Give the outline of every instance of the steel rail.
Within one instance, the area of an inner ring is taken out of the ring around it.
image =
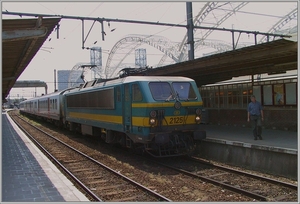
[[[253,178],[258,179],[271,183],[279,185],[290,188],[290,189],[297,190],[298,188],[298,186],[290,183],[284,182],[269,178],[253,174],[238,170],[227,167],[221,166],[222,165],[213,164],[207,161],[205,161],[201,159],[193,157],[189,157],[190,160],[193,161],[199,162],[204,164],[209,165],[214,167],[225,171],[229,171],[240,175],[244,175]]]
[[[73,174],[66,168],[49,152],[34,138],[31,134],[27,131],[12,117],[11,117],[12,119],[16,124],[34,143],[40,149],[49,157],[50,157],[53,162],[55,163],[69,176],[82,188],[86,191],[87,194],[97,201],[102,202],[104,202],[96,195],[86,186]],[[25,122],[29,124],[28,122],[19,117],[21,119]],[[36,127],[30,124],[33,127],[37,129]]]
[[[150,160],[150,161],[166,167],[189,176],[200,179],[213,184],[216,185],[223,187],[234,192],[239,193],[241,194],[260,201],[267,201],[268,198],[255,193],[238,188],[213,179],[209,178],[205,176],[201,176],[187,171],[182,169],[167,165],[160,162],[154,161],[155,160]]]
[[[73,147],[58,139],[54,137],[46,132],[35,126],[27,122],[23,119],[21,117],[17,116],[18,117],[22,120],[27,123],[31,126],[47,135],[48,136],[62,144],[71,149],[77,153],[81,155],[100,166],[111,172],[120,177],[126,181],[140,188],[149,193],[153,196],[161,201],[173,202],[169,199],[144,186],[114,170],[107,166],[103,164],[89,156],[81,152]],[[52,155],[39,144],[39,146],[49,154],[51,155],[51,157],[61,165]],[[99,201],[103,201],[99,198],[92,192],[88,189],[93,195],[97,199],[99,199]],[[70,173],[65,167],[62,168],[65,169]],[[81,185],[85,185],[83,184],[80,182]],[[29,133],[25,130],[28,134],[30,134]],[[38,142],[37,141],[33,138],[36,142]],[[79,179],[75,179],[76,181]],[[86,188],[88,187],[84,187],[84,189]]]

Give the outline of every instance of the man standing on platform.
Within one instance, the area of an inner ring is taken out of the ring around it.
[[[262,131],[263,111],[263,108],[260,102],[256,101],[256,99],[254,95],[253,95],[250,97],[251,101],[248,106],[248,123],[251,119],[251,123],[253,131],[254,140],[257,140],[258,137],[261,141],[262,139],[261,135]]]

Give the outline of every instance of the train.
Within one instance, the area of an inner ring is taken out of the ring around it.
[[[32,98],[21,102],[19,110],[21,114],[27,114],[41,118],[73,131],[79,132],[83,135],[90,135],[98,137],[111,144],[119,144],[124,147],[147,153],[154,157],[166,157],[192,154],[196,148],[197,142],[206,138],[206,132],[201,126],[203,104],[200,93],[194,80],[186,77],[172,76],[127,76],[110,80],[96,79],[86,82],[80,86],[67,89],[38,97]]]

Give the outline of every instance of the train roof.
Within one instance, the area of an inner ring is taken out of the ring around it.
[[[75,88],[69,88],[59,91],[53,92],[45,95],[39,96],[32,98],[26,99],[26,100],[21,102],[21,103],[23,102],[27,102],[36,100],[45,98],[52,97],[54,96],[63,94],[65,91],[70,90]]]
[[[97,84],[93,85],[95,86],[118,84],[135,82],[147,81],[145,82],[162,81],[194,81],[193,79],[185,77],[177,76],[127,76],[127,77],[116,79],[104,82],[101,82],[101,79]]]
[[[87,82],[81,87],[75,88],[71,90],[65,92],[65,94],[72,93],[79,91],[86,91],[94,89],[92,88],[108,87],[119,84],[122,84],[134,82],[153,82],[172,81],[186,81],[190,82],[194,81],[193,79],[185,77],[177,76],[127,76],[127,77],[111,79],[97,79]]]
[[[137,81],[193,81],[193,79],[185,77],[179,76],[130,76],[123,78],[124,80],[123,84],[124,83],[125,83]]]

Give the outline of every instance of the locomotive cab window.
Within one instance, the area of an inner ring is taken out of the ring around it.
[[[167,82],[150,82],[149,85],[150,90],[153,98],[156,100],[171,100],[173,99],[172,95],[172,90],[170,84]]]
[[[176,96],[177,97],[181,100],[193,100],[197,99],[197,97],[195,93],[193,88],[190,83],[186,82],[176,82],[172,83],[173,88],[175,92]]]

